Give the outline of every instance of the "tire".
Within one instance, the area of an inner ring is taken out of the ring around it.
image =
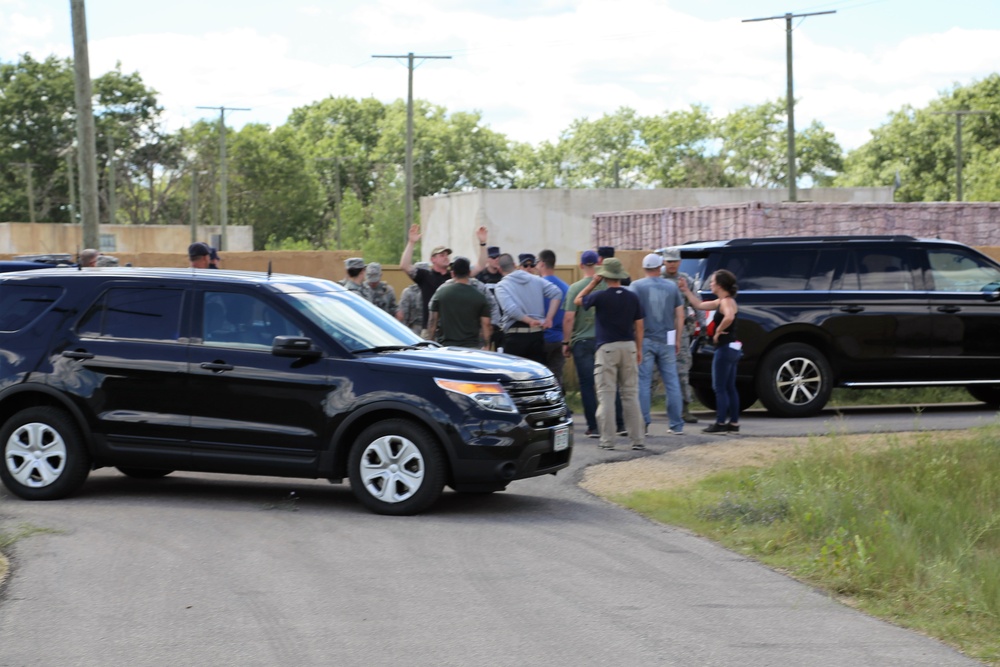
[[[89,475],[90,459],[78,427],[64,411],[53,407],[35,407],[22,410],[9,419],[0,430],[0,479],[13,494],[28,500],[53,500],[65,497],[79,489]]]
[[[692,390],[697,400],[709,410],[715,410],[717,406],[715,394],[711,386],[697,385],[692,385]]]
[[[148,469],[125,467],[115,467],[118,471],[127,476],[138,479],[158,479],[166,476],[172,473],[172,470]]]
[[[378,514],[399,516],[417,514],[431,506],[441,495],[444,485],[444,464],[441,449],[433,437],[422,427],[404,419],[391,419],[371,425],[363,431],[352,447],[348,462],[351,491],[365,507]]]
[[[756,383],[759,399],[769,412],[782,417],[808,417],[819,413],[829,400],[832,390],[833,379],[831,367],[823,354],[810,345],[799,343],[786,343],[775,348],[764,357],[758,368]]]
[[[991,409],[1000,409],[1000,385],[969,385],[966,387],[969,393],[977,400],[987,404]]]

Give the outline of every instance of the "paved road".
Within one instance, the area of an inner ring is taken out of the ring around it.
[[[0,491],[0,525],[8,529],[22,523],[59,531],[22,540],[13,548],[13,575],[0,598],[0,665],[404,665],[408,667],[458,665],[741,665],[943,666],[977,664],[933,640],[865,616],[779,574],[685,532],[658,525],[587,494],[575,485],[586,465],[634,456],[630,451],[602,452],[578,430],[574,466],[557,476],[518,482],[499,495],[471,498],[448,492],[433,512],[410,518],[377,517],[360,509],[346,487],[324,483],[179,473],[155,482],[133,480],[106,469],[93,474],[78,497],[55,503],[27,503]],[[753,412],[744,417],[744,432],[762,435],[867,430],[958,428],[991,421],[996,414],[971,406],[913,413],[907,410],[860,410],[808,420],[776,420]],[[664,423],[655,423],[650,437],[652,455],[680,446],[709,446],[719,436],[666,437]]]

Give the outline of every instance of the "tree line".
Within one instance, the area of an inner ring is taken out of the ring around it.
[[[555,140],[533,145],[513,140],[485,125],[480,112],[453,112],[424,100],[414,101],[414,197],[483,188],[582,188],[785,187],[787,170],[786,109],[783,99],[747,106],[717,118],[703,105],[646,117],[625,106],[595,119],[576,119]],[[254,249],[359,249],[371,260],[397,261],[403,246],[406,105],[402,99],[387,104],[371,98],[330,97],[293,110],[284,124],[276,127],[252,123],[226,132],[229,221],[254,227]],[[800,180],[820,186],[898,186],[897,201],[945,201],[955,198],[955,116],[944,112],[976,109],[989,113],[963,116],[964,199],[992,201],[1000,196],[1000,74],[982,80],[946,91],[921,110],[907,106],[893,113],[865,144],[845,154],[832,133],[817,121],[796,133],[796,165]],[[189,224],[194,201],[199,224],[218,224],[219,124],[203,120],[174,132],[167,131],[156,93],[135,73],[123,73],[120,66],[94,79],[101,223],[110,222],[111,198],[115,198],[115,224]],[[0,220],[73,221],[76,148],[73,62],[52,56],[40,61],[26,54],[16,62],[0,63]]]

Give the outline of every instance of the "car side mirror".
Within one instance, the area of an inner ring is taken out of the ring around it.
[[[984,286],[981,291],[987,301],[992,302],[1000,300],[1000,283],[996,282],[992,282]]]
[[[272,353],[276,356],[304,358],[316,358],[321,356],[321,351],[313,346],[311,339],[307,337],[279,335],[275,337],[272,346]]]

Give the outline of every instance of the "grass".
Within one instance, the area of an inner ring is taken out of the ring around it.
[[[686,527],[833,594],[867,612],[940,639],[987,664],[1000,664],[1000,429],[997,425],[972,430],[949,440],[928,432],[902,442],[890,434],[879,446],[858,450],[834,435],[814,440],[808,447],[765,468],[745,468],[714,474],[687,488],[643,491],[611,499],[664,523]]]
[[[7,549],[20,539],[38,534],[58,532],[53,530],[34,526],[27,524],[21,524],[13,533],[4,532],[0,532],[0,584],[4,581],[9,569],[9,564],[2,551]]]

